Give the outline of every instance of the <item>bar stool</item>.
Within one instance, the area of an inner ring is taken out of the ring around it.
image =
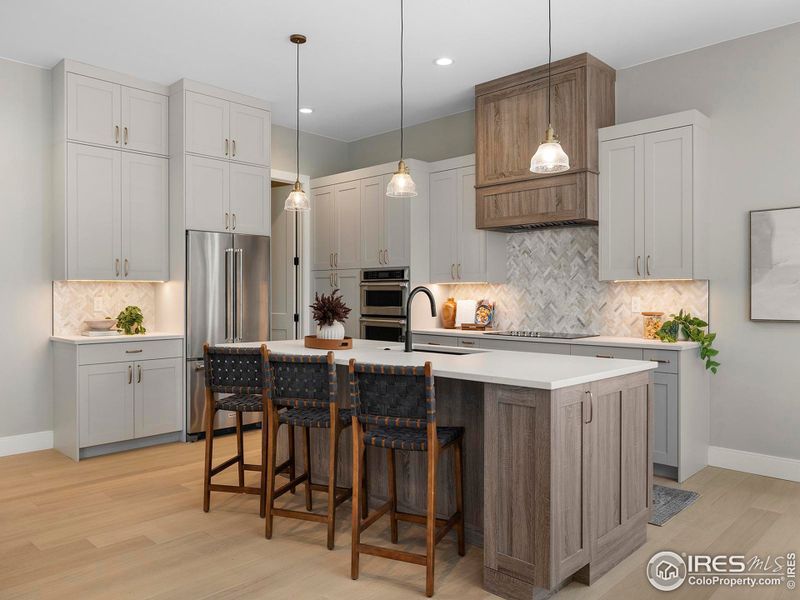
[[[212,491],[254,494],[259,495],[260,516],[265,516],[266,498],[264,490],[266,479],[266,446],[268,435],[267,403],[263,400],[267,396],[268,381],[266,364],[267,350],[265,344],[258,348],[230,347],[211,347],[205,343],[204,348],[205,378],[205,458],[203,510],[208,513],[210,506],[210,495]],[[218,409],[236,412],[237,455],[213,467],[214,418]],[[243,412],[262,412],[262,447],[260,464],[249,464],[244,462],[244,451],[242,429],[242,416]],[[238,465],[238,485],[212,484],[212,477],[234,465]],[[245,486],[244,475],[245,470],[261,472],[259,487]],[[294,459],[291,455],[289,460],[276,469],[281,472],[289,470],[292,478],[294,470]],[[230,395],[220,398],[214,398],[217,393]]]
[[[349,370],[354,448],[353,481],[359,481],[365,444],[387,449],[388,501],[363,521],[359,514],[359,492],[357,486],[353,488],[351,577],[356,580],[359,575],[359,554],[363,553],[426,566],[426,596],[433,596],[434,578],[435,546],[451,528],[456,527],[459,555],[465,555],[463,504],[462,457],[463,427],[437,427],[432,363],[426,362],[424,367],[406,367],[371,364],[357,364],[354,358],[349,361]],[[426,512],[424,516],[397,511],[396,474],[394,455],[396,450],[419,451],[427,452],[427,492]],[[426,554],[419,554],[361,543],[360,534],[387,512],[390,518],[392,544],[398,541],[397,520],[424,525],[426,529]],[[440,452],[452,445],[454,451],[456,512],[447,519],[436,518],[436,471]]]
[[[271,386],[266,400],[270,431],[267,456],[266,509],[265,537],[271,540],[273,528],[273,516],[278,516],[327,523],[327,549],[334,549],[335,517],[335,508],[353,495],[350,489],[336,486],[336,472],[339,438],[342,431],[351,424],[351,413],[349,409],[340,409],[337,402],[337,378],[333,351],[323,355],[281,355],[267,352],[267,361],[270,370]],[[279,427],[285,423],[291,432],[294,427],[301,427],[303,437],[304,459],[304,472],[276,490],[275,482],[277,438]],[[327,485],[313,484],[311,475],[310,428],[323,428],[329,430],[329,468]],[[305,482],[305,512],[275,507],[274,500],[287,492],[290,488]],[[313,513],[312,490],[328,492],[327,514]],[[278,412],[281,407],[287,407],[285,411]]]

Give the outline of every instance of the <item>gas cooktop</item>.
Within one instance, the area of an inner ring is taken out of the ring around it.
[[[550,332],[523,330],[509,330],[507,331],[488,331],[483,334],[486,335],[491,335],[517,337],[530,338],[566,339],[577,339],[590,337],[594,337],[598,334],[578,333]]]

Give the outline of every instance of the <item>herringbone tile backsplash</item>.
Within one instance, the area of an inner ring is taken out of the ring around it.
[[[145,327],[151,328],[155,322],[155,284],[142,282],[95,282],[73,281],[54,281],[53,286],[53,335],[79,335],[86,327],[83,321],[103,319],[107,316],[114,318],[128,305],[138,306],[142,309]],[[97,295],[102,298],[104,311],[94,312],[94,299]]]
[[[496,328],[568,332],[585,332],[606,335],[642,337],[642,317],[630,309],[633,297],[640,297],[642,311],[663,311],[668,315],[683,308],[703,318],[708,318],[708,285],[706,281],[607,282],[598,280],[598,232],[596,227],[579,227],[515,233],[507,235],[507,284],[470,284],[441,286],[446,295],[461,299],[490,299],[496,302]]]

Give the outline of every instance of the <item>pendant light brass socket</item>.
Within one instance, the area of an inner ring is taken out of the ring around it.
[[[551,124],[548,124],[548,127],[546,131],[546,136],[542,143],[549,143],[554,142],[559,143],[558,137],[554,135],[554,130]]]
[[[290,38],[290,42],[297,44],[302,44],[306,43],[307,39],[305,35],[301,34],[291,34],[289,40]]]
[[[409,174],[409,170],[406,164],[405,164],[404,160],[401,159],[398,163],[398,167],[394,174],[403,174],[407,175]]]

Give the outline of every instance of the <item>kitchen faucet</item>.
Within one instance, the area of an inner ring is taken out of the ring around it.
[[[405,352],[412,352],[412,329],[411,308],[412,302],[416,294],[421,292],[427,295],[429,299],[431,307],[431,316],[436,317],[437,313],[434,296],[430,290],[424,286],[416,286],[410,293],[407,300],[406,309],[406,321],[405,344]]]

